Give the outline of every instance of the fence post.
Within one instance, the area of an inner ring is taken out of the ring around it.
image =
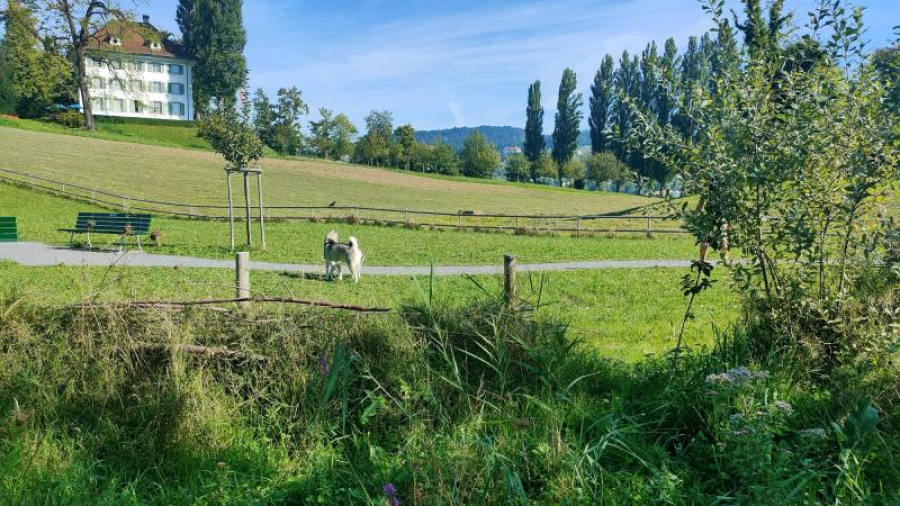
[[[236,298],[241,299],[247,299],[240,304],[244,306],[248,305],[249,300],[251,296],[250,286],[249,263],[249,252],[239,252],[235,254],[236,268]]]
[[[651,218],[649,217],[648,216],[647,221],[646,233],[649,237],[651,234]]]
[[[128,208],[127,197],[123,196],[123,212],[126,213],[128,212]]]
[[[513,306],[516,296],[515,272],[516,268],[515,257],[507,253],[504,257],[504,295],[506,304],[509,306]]]
[[[458,216],[458,221],[457,226],[458,230],[461,229],[461,217],[462,217],[461,213],[458,213],[457,218]]]
[[[579,237],[580,235],[580,217],[576,217],[576,237]]]
[[[404,209],[405,221],[407,227],[410,225],[409,218],[408,208],[406,208]]]

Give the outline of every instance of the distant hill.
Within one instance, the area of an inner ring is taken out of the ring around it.
[[[458,151],[466,138],[470,135],[473,130],[477,130],[500,150],[506,147],[517,146],[521,147],[524,141],[524,129],[516,127],[504,126],[480,126],[478,127],[459,127],[439,130],[417,131],[415,135],[417,141],[421,143],[433,144],[439,141],[445,144],[449,144],[453,149]],[[579,140],[578,145],[590,145],[589,131],[582,131]],[[548,147],[553,146],[549,135],[545,136]]]

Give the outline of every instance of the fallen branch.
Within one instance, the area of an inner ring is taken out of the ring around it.
[[[263,297],[250,298],[206,299],[191,301],[146,301],[118,302],[99,304],[83,304],[78,307],[130,307],[164,309],[172,309],[195,306],[207,306],[217,304],[249,302],[268,303],[281,303],[338,309],[368,313],[386,313],[394,310],[387,308],[379,308],[345,304],[289,298]],[[216,310],[228,311],[224,308],[216,308]]]
[[[266,361],[269,359],[263,355],[249,354],[236,350],[232,350],[226,347],[210,347],[178,343],[154,343],[136,342],[126,349],[130,351],[153,352],[163,352],[173,349],[194,355],[200,355],[233,360],[262,361]]]

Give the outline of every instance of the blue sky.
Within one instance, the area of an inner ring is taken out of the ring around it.
[[[418,130],[459,126],[497,125],[523,126],[527,85],[537,78],[543,82],[546,130],[552,129],[552,111],[562,70],[569,66],[577,72],[580,90],[586,94],[603,54],[640,51],[650,40],[662,41],[673,36],[681,49],[689,36],[702,34],[710,25],[697,0],[446,0],[429,2],[400,0],[320,1],[296,0],[247,0],[243,9],[248,36],[247,55],[253,89],[260,86],[272,95],[280,87],[298,86],[314,111],[321,107],[347,113],[359,127],[370,109],[391,110],[396,124],[412,123]],[[864,0],[869,38],[875,48],[892,41],[892,27],[900,24],[900,0]],[[177,32],[174,16],[176,0],[152,0],[137,7],[138,14],[149,13],[155,26]],[[803,23],[814,0],[788,0],[788,6]]]

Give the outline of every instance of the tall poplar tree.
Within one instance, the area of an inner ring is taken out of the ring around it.
[[[545,140],[543,136],[543,119],[544,111],[541,105],[541,85],[540,81],[536,81],[528,88],[528,103],[526,112],[525,141],[524,139],[523,153],[532,164],[539,163],[541,154],[545,148]]]
[[[596,73],[591,90],[592,94],[589,101],[590,111],[589,121],[592,151],[593,154],[609,151],[611,147],[611,140],[609,132],[612,106],[615,96],[614,74],[615,64],[611,55],[605,55],[600,68]]]
[[[234,107],[237,95],[247,72],[246,63],[243,53],[246,42],[246,33],[243,26],[242,13],[242,0],[179,0],[176,16],[186,48],[196,60],[193,75],[195,110],[202,114],[212,101],[219,107]]]
[[[640,92],[640,78],[639,63],[636,57],[632,58],[627,51],[623,51],[615,77],[615,83],[617,95],[613,108],[613,117],[615,133],[613,146],[613,150],[620,161],[633,166],[631,152],[628,143],[628,139],[633,125],[633,113],[627,99],[635,100],[639,98]]]
[[[580,124],[582,117],[582,107],[583,99],[581,93],[576,92],[577,80],[575,72],[568,68],[564,70],[559,89],[556,115],[553,136],[553,148],[552,155],[557,167],[557,175],[561,186],[566,164],[572,159],[576,150]]]

